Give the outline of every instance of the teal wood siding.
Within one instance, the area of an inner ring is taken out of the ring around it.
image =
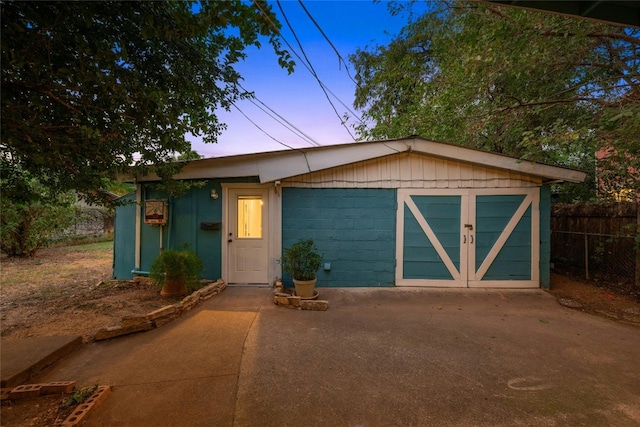
[[[153,261],[160,251],[160,232],[162,231],[162,245],[164,249],[178,249],[187,247],[197,253],[205,266],[201,277],[209,279],[218,279],[221,275],[221,230],[200,230],[200,222],[220,222],[222,215],[222,205],[221,198],[215,200],[210,197],[210,192],[214,187],[220,195],[221,189],[219,182],[209,182],[205,187],[192,189],[186,194],[180,197],[168,197],[163,193],[145,188],[144,199],[168,199],[169,209],[169,219],[167,224],[163,227],[141,224],[141,247],[140,270],[148,271]]]
[[[551,243],[551,230],[550,226],[551,218],[551,188],[547,185],[543,185],[540,190],[540,258],[539,263],[540,267],[540,286],[545,289],[550,289],[550,265]]]
[[[131,271],[135,268],[135,224],[136,214],[135,193],[121,197],[120,201],[127,203],[115,209],[114,233],[113,270],[113,278],[122,280],[131,279],[132,275]]]
[[[435,279],[452,280],[453,278],[431,242],[408,207],[404,206],[404,223],[403,278],[410,279]],[[460,239],[461,203],[461,196],[411,196],[411,198],[451,260],[459,271],[460,267]]]
[[[480,267],[489,252],[524,199],[525,195],[494,195],[490,196],[477,196],[476,203],[476,271]],[[484,276],[482,280],[531,280],[531,205],[520,220]]]
[[[168,197],[163,193],[147,188],[144,195],[144,199],[169,199],[169,219],[168,224],[162,227],[164,248],[178,249],[187,247],[195,252],[202,259],[204,266],[202,278],[211,279],[221,278],[221,252],[222,230],[202,230],[199,225],[203,222],[221,222],[223,204],[221,182],[217,180],[210,180],[204,187],[191,189],[188,193],[180,197]],[[141,227],[141,271],[148,271],[151,264],[160,251],[160,227],[148,225],[143,223]],[[217,199],[211,199],[210,194],[213,188],[221,196]]]
[[[395,263],[395,235],[396,189],[326,189],[282,188],[282,247],[286,248],[300,239],[312,238],[324,258],[324,263],[331,263],[331,271],[325,271],[321,268],[318,274],[318,286],[331,287],[386,287],[394,285]]]

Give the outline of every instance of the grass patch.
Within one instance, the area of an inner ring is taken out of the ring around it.
[[[68,283],[74,283],[78,285],[95,284],[102,280],[109,279],[110,273],[105,274],[105,270],[110,272],[113,259],[113,242],[108,241],[93,242],[80,245],[49,248],[44,249],[31,258],[2,258],[2,266],[1,271],[2,285],[5,289],[23,285],[28,288],[41,290],[49,286],[57,288],[59,284]]]
[[[101,241],[79,244],[71,245],[67,245],[60,248],[68,253],[71,252],[85,252],[94,251],[113,250],[113,240],[108,240],[106,241]]]

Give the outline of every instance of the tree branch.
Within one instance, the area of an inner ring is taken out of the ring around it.
[[[592,33],[587,35],[588,37],[605,38],[627,41],[629,43],[640,46],[640,39],[628,35],[623,33]]]
[[[551,100],[538,101],[532,102],[520,102],[516,105],[507,106],[497,109],[496,111],[501,113],[510,110],[524,107],[528,107],[550,105],[572,103],[582,101],[595,103],[603,106],[607,106],[612,105],[612,103],[601,99],[596,98],[582,97],[571,97],[571,98]]]
[[[586,37],[595,38],[605,38],[625,41],[631,44],[640,46],[640,39],[626,34],[620,33],[613,33],[596,32],[587,34],[586,33]],[[559,37],[576,36],[576,33],[570,33],[551,31],[546,31],[541,33],[541,35],[546,36]]]

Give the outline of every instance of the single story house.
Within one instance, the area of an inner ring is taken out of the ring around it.
[[[459,146],[410,137],[403,139],[348,144],[197,160],[187,163],[176,178],[186,180],[206,180],[206,184],[180,197],[172,198],[154,188],[157,176],[135,176],[137,191],[126,197],[135,202],[117,208],[115,224],[114,277],[122,280],[146,272],[162,248],[178,248],[186,245],[200,256],[205,266],[203,278],[222,278],[228,283],[271,284],[282,275],[279,260],[283,249],[300,239],[313,238],[324,259],[324,266],[318,273],[318,287],[377,287],[410,286],[535,288],[549,286],[550,262],[550,184],[563,181],[580,182],[586,176],[582,172],[518,159]]]

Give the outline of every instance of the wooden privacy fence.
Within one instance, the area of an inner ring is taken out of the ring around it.
[[[551,225],[551,259],[556,271],[574,274],[578,274],[589,280],[606,281],[613,285],[627,289],[633,288],[640,289],[640,211],[638,203],[618,203],[605,205],[595,204],[552,204]]]

